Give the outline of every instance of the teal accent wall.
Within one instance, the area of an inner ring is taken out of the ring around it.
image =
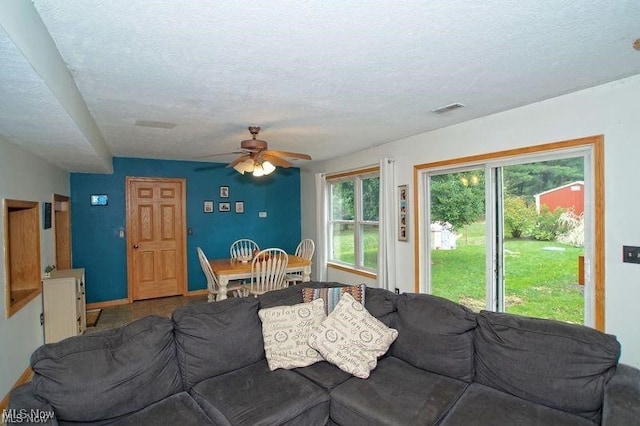
[[[280,247],[292,254],[301,238],[300,175],[298,168],[284,169],[279,168],[271,175],[258,178],[248,174],[242,175],[220,163],[156,160],[128,158],[114,158],[114,174],[71,173],[70,177],[73,267],[86,269],[86,298],[88,303],[100,302],[127,298],[126,238],[119,238],[120,230],[126,230],[125,203],[125,180],[127,176],[138,177],[181,178],[186,179],[186,222],[192,233],[187,235],[187,281],[189,290],[206,289],[206,281],[197,258],[196,247],[200,245],[209,258],[228,258],[230,244],[238,238],[252,238],[261,248]],[[91,194],[108,194],[108,206],[90,206]],[[214,200],[215,213],[203,213],[204,200]],[[231,205],[231,212],[218,212],[219,201],[228,201]],[[235,201],[244,201],[244,214],[235,214]],[[229,197],[225,199],[219,197],[220,186],[229,186]],[[267,212],[267,218],[258,218],[261,211]]]

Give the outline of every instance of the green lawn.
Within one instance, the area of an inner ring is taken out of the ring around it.
[[[334,258],[349,264],[355,264],[354,243],[354,235],[353,226],[348,226],[343,229],[334,231]],[[377,227],[367,226],[364,230],[364,266],[375,269],[377,269],[378,243],[379,236]]]
[[[552,242],[521,239],[508,239],[505,243],[505,267],[506,271],[505,288],[506,311],[517,314],[554,319],[575,323],[583,323],[583,288],[577,284],[578,255],[583,254],[583,249]],[[456,250],[432,250],[432,293],[462,303],[476,310],[484,308],[485,294],[485,246],[483,234],[484,224],[474,224],[459,234]],[[561,250],[548,250],[554,247]]]
[[[583,288],[577,284],[578,255],[583,254],[583,249],[552,242],[521,239],[510,239],[505,242],[506,285],[506,312],[524,315],[554,319],[575,323],[583,323]],[[432,250],[432,293],[464,304],[475,310],[483,309],[485,305],[485,247],[484,224],[478,223],[469,226],[460,233],[455,250]],[[347,263],[354,263],[353,227],[350,227],[334,234],[335,257]],[[372,228],[365,231],[365,265],[372,268],[377,267],[378,228]],[[556,247],[564,250],[545,250],[545,248]]]

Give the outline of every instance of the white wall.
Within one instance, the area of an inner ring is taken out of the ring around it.
[[[0,400],[9,392],[12,386],[29,365],[29,358],[34,349],[43,343],[43,330],[40,324],[40,315],[42,311],[42,297],[37,297],[12,316],[7,319],[5,304],[5,283],[4,248],[0,262],[0,340],[1,344],[0,357]],[[53,193],[69,196],[69,177],[68,173],[17,146],[8,143],[0,139],[0,200],[5,198],[41,202],[51,202]],[[41,229],[41,257],[42,271],[47,264],[54,264],[54,236],[52,228],[45,230]],[[4,244],[4,226],[0,226],[0,244]],[[0,223],[4,224],[4,211],[0,208]]]
[[[640,319],[640,265],[622,263],[622,245],[640,245],[640,226],[637,221],[640,211],[640,192],[636,173],[640,165],[640,75],[490,116],[393,142],[347,156],[317,164],[303,171],[301,178],[303,201],[303,235],[316,239],[314,172],[335,172],[375,164],[382,156],[396,159],[396,185],[408,184],[413,195],[413,165],[595,135],[604,134],[605,144],[605,320],[606,332],[617,335],[622,345],[622,361],[640,368],[640,334],[636,332]],[[396,284],[402,291],[410,292],[414,291],[414,238],[411,234],[409,242],[395,242],[397,265]],[[337,279],[329,273],[329,280]],[[356,276],[352,282],[359,281]]]

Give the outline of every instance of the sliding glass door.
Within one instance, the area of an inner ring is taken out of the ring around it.
[[[560,320],[575,323],[585,323],[585,289],[580,268],[590,241],[585,236],[585,224],[589,228],[589,215],[585,213],[585,195],[590,189],[584,169],[589,152],[572,150],[543,155],[532,155],[429,170],[423,173],[423,197],[426,207],[421,226],[426,258],[422,264],[427,276],[423,291],[458,302],[475,311],[485,309]]]

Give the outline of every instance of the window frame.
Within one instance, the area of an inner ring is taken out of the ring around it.
[[[328,190],[327,192],[329,212],[327,220],[328,265],[341,269],[350,271],[374,278],[377,276],[377,268],[368,267],[364,265],[364,226],[375,226],[380,227],[379,212],[377,221],[368,220],[364,220],[363,180],[375,177],[380,178],[379,166],[326,176]],[[341,219],[333,220],[333,185],[348,181],[354,181],[354,220],[349,220]],[[333,231],[336,224],[354,225],[354,264],[333,257],[334,240]]]
[[[456,171],[456,168],[464,168],[489,163],[493,166],[510,165],[515,157],[518,163],[520,158],[541,159],[548,158],[556,152],[563,156],[573,152],[578,153],[582,152],[585,157],[585,182],[589,182],[590,190],[585,192],[585,207],[591,216],[588,227],[590,235],[589,249],[585,244],[585,275],[589,277],[585,286],[585,301],[584,324],[602,331],[605,331],[605,287],[604,276],[605,254],[604,227],[604,135],[597,135],[583,138],[549,143],[446,160],[429,163],[414,165],[414,196],[417,201],[414,206],[415,223],[418,235],[414,249],[415,292],[427,292],[428,257],[426,253],[429,238],[422,223],[428,220],[427,215],[429,194],[418,189],[429,173],[438,170],[447,170]]]

